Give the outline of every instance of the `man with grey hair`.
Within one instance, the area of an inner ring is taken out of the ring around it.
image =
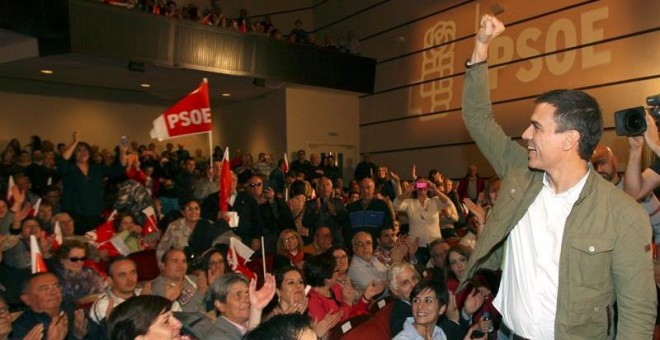
[[[204,338],[216,339],[241,340],[248,330],[252,329],[260,323],[262,310],[270,301],[274,295],[275,291],[275,278],[271,275],[267,273],[264,285],[260,290],[256,290],[256,281],[249,282],[247,278],[241,274],[237,273],[228,273],[215,280],[211,288],[211,294],[214,307],[220,314],[211,330]]]
[[[387,267],[373,256],[373,243],[371,234],[362,231],[354,234],[352,241],[354,255],[348,271],[348,275],[359,290],[363,292],[372,281],[381,282],[386,279],[387,271]]]

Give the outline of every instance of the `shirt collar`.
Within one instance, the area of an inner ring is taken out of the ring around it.
[[[563,192],[554,195],[558,197],[563,197],[570,201],[574,202],[578,199],[581,192],[584,186],[591,171],[591,167],[588,167],[588,171],[586,173],[574,186]],[[543,176],[543,184],[545,189],[549,190],[554,194],[550,180],[550,178],[546,171]]]

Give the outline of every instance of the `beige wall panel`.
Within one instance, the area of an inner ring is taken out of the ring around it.
[[[642,6],[634,7],[627,2],[611,1],[611,3],[597,2],[510,27],[494,46],[493,51],[499,52],[495,60],[508,61],[552,51],[560,48],[571,47],[651,29],[660,25],[660,20],[643,11]],[[449,72],[461,72],[473,45],[473,38],[378,65],[375,86],[376,91],[401,86],[434,77],[447,76]],[[573,63],[584,69],[597,68],[627,61],[613,59],[610,50],[597,46],[585,48],[581,53],[573,51],[556,57],[552,56],[526,62],[517,70],[516,79],[527,81],[534,78],[534,74],[538,73],[538,77],[550,72],[567,72],[575,70],[566,70],[571,59],[575,59]],[[471,24],[452,20],[457,31],[475,31]],[[426,34],[437,31],[432,25],[421,25],[429,28]],[[660,1],[649,10],[656,7],[660,12]],[[462,53],[467,46],[468,55]],[[641,19],[631,21],[631,17]],[[434,68],[436,72],[428,72]],[[655,44],[657,50],[660,46]]]
[[[660,30],[622,40],[617,40],[595,46],[597,53],[608,56],[609,61],[601,65],[585,68],[580,60],[582,55],[590,53],[588,47],[574,50],[572,54],[575,58],[571,64],[566,66],[560,74],[553,74],[547,70],[552,69],[556,72],[560,67],[555,61],[555,56],[549,56],[536,59],[544,70],[536,77],[521,81],[519,75],[528,67],[529,61],[519,62],[491,69],[491,86],[494,101],[519,98],[531,95],[536,95],[552,89],[561,88],[579,88],[660,74],[660,43]],[[462,75],[441,80],[365,97],[363,99],[361,123],[365,123],[452,109],[460,107],[460,95],[462,84]],[[568,61],[567,57],[562,57],[561,63]]]
[[[286,135],[285,89],[282,89],[269,95],[249,101],[227,105],[222,107],[219,113],[218,126],[218,139],[223,146],[228,145],[232,151],[239,148],[244,152],[250,152],[255,159],[259,152],[272,153],[275,160],[281,158],[286,149]]]
[[[359,147],[359,129],[358,125],[359,107],[358,99],[356,95],[336,91],[307,88],[286,88],[286,121],[287,151],[290,153],[300,149],[306,149],[310,143],[328,145],[351,145]]]
[[[456,23],[455,38],[460,38],[475,34],[477,21],[482,13],[492,13],[491,9],[493,5],[498,4],[506,10],[498,16],[506,23],[514,22],[543,13],[546,13],[569,6],[577,3],[573,0],[545,1],[525,1],[525,5],[521,7],[521,1],[517,0],[500,1],[496,0],[488,0],[468,3],[438,14],[401,27],[374,37],[363,42],[364,51],[365,55],[381,60],[395,57],[402,54],[415,52],[430,46],[425,40],[426,33],[432,30],[436,24],[442,21],[447,22],[452,22]],[[408,6],[417,11],[408,17],[394,16],[401,23],[421,17],[436,10],[423,12],[424,9],[413,6]],[[436,3],[442,4],[442,8],[448,8],[460,1],[446,5],[444,1]],[[398,13],[395,9],[392,13]],[[403,37],[403,41],[397,39]],[[376,13],[367,13],[371,15]]]

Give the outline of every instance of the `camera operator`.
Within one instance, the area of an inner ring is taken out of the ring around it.
[[[628,140],[630,144],[629,160],[624,179],[624,191],[637,200],[647,196],[652,190],[660,185],[660,139],[654,119],[647,113],[645,117],[647,128],[643,135],[639,136],[629,136]],[[654,161],[650,167],[642,171],[640,166],[641,162],[643,147],[646,143],[656,156]]]
[[[639,167],[639,160],[641,157],[641,146],[637,158],[633,154],[634,152],[631,148],[629,162],[627,166],[627,171],[622,178],[617,172],[617,158],[609,147],[599,144],[596,147],[591,158],[591,162],[595,171],[618,188],[625,191],[624,186],[627,176],[640,176]],[[660,201],[651,191],[641,198],[635,197],[647,212],[649,215],[651,224],[655,237],[655,243],[660,243]],[[638,137],[643,146],[643,136],[629,137],[631,140],[631,145]]]

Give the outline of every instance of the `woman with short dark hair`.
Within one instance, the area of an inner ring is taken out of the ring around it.
[[[137,339],[148,340],[158,340],[181,339],[180,330],[182,326],[181,322],[174,317],[172,311],[172,302],[164,297],[152,295],[144,295],[130,298],[115,308],[112,312],[108,320],[109,340],[133,340]]]

